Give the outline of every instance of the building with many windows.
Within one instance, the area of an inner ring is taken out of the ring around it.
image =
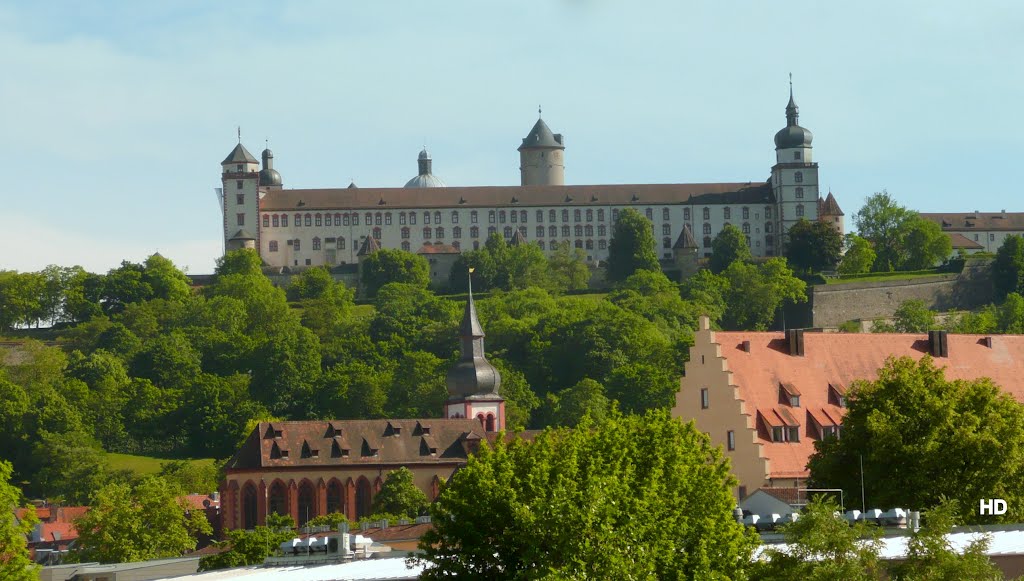
[[[786,110],[786,126],[775,135],[776,160],[769,180],[725,183],[564,185],[565,140],[539,118],[519,148],[521,186],[449,187],[433,173],[432,158],[425,148],[418,156],[418,174],[399,188],[369,188],[303,189],[286,189],[269,150],[262,152],[262,167],[240,142],[222,163],[222,200],[225,249],[255,247],[269,267],[353,264],[365,238],[374,237],[383,248],[400,248],[414,253],[424,247],[442,245],[460,250],[478,249],[495,232],[510,241],[516,231],[548,252],[564,241],[584,251],[591,263],[606,259],[613,225],[620,211],[631,207],[649,218],[661,257],[671,258],[674,243],[688,225],[698,247],[698,257],[711,254],[711,241],[727,223],[741,228],[755,257],[781,254],[782,234],[799,219],[824,220],[843,232],[843,214],[831,192],[826,200],[819,195],[818,165],[813,158],[811,132],[799,125],[798,110],[791,93]]]

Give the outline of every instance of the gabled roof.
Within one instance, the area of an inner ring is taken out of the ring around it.
[[[509,245],[514,246],[523,245],[528,243],[525,236],[520,229],[516,228],[511,238],[508,243]]]
[[[357,256],[366,256],[381,249],[379,242],[372,236],[366,236],[360,249],[357,253]]]
[[[449,244],[432,244],[428,245],[424,244],[417,252],[417,254],[461,254],[460,250]]]
[[[823,203],[821,214],[832,216],[844,216],[844,214],[840,208],[832,192],[829,192]]]
[[[244,163],[260,163],[240,142],[224,160],[221,164]]]
[[[692,234],[689,224],[685,224],[683,229],[676,241],[672,249],[693,249],[698,248],[697,244]]]
[[[950,239],[954,250],[960,249],[971,250],[983,250],[985,247],[978,242],[971,240],[962,234],[955,232],[946,232],[946,234]]]
[[[970,212],[966,213],[919,213],[922,218],[939,224],[944,231],[1005,231],[1024,232],[1024,212]]]

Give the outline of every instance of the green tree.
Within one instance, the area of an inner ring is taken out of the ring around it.
[[[796,271],[809,273],[836,269],[842,255],[843,239],[841,234],[828,223],[820,221],[811,222],[802,217],[796,224],[792,225],[787,233],[787,241],[785,256],[788,262]]]
[[[219,276],[223,276],[235,274],[242,275],[262,275],[262,261],[258,253],[253,249],[239,249],[226,252],[222,257],[217,259],[215,273]]]
[[[0,461],[0,515],[4,515],[0,520],[0,579],[15,581],[30,581],[38,579],[38,568],[30,558],[26,542],[27,536],[38,522],[34,510],[29,510],[27,516],[19,520],[12,518],[12,513],[20,505],[21,494],[17,487],[10,484],[13,468],[9,462]]]
[[[265,526],[258,526],[252,530],[232,529],[225,533],[226,539],[216,544],[226,550],[215,555],[204,556],[200,560],[199,571],[207,571],[219,569],[262,565],[266,558],[278,551],[280,544],[291,539],[294,535],[289,530],[274,530]]]
[[[935,317],[935,312],[928,309],[924,301],[915,299],[902,302],[894,314],[894,320],[892,325],[876,324],[872,327],[872,332],[918,333],[922,333],[937,328]]]
[[[728,223],[716,236],[712,242],[712,255],[709,262],[709,268],[712,273],[719,274],[736,261],[748,261],[752,257],[746,237],[739,228]]]
[[[219,476],[217,466],[211,462],[197,462],[185,460],[174,460],[166,462],[161,462],[158,475],[186,494],[209,494],[217,491],[219,483]]]
[[[727,306],[721,323],[724,328],[732,330],[765,330],[773,323],[780,308],[787,303],[806,302],[806,283],[795,277],[783,258],[772,258],[760,265],[738,261],[731,263],[721,275],[727,282],[725,301]]]
[[[361,264],[361,276],[360,281],[366,290],[368,296],[375,296],[381,287],[391,283],[400,283],[419,288],[426,288],[430,281],[429,265],[423,257],[406,251],[395,249],[382,249],[367,256]]]
[[[1017,521],[1024,515],[1024,497],[1018,484],[1024,476],[1024,407],[988,379],[947,381],[942,368],[937,368],[929,356],[917,361],[907,357],[888,360],[875,381],[855,381],[848,391],[848,410],[844,418],[842,437],[815,442],[816,450],[808,462],[813,488],[843,488],[850,496],[861,497],[861,481],[868,506],[934,507],[944,498],[958,501],[961,506],[975,506],[979,498],[1005,498],[1010,508],[1003,517],[967,516],[968,522]],[[863,476],[858,468],[863,457]]]
[[[1017,235],[1009,235],[997,250],[995,259],[992,264],[992,280],[1000,299],[1011,293],[1019,293],[1024,292],[1024,237]]]
[[[814,581],[876,581],[883,570],[879,562],[879,553],[881,548],[880,531],[862,521],[851,527],[845,519],[836,514],[840,507],[830,500],[813,499],[796,521],[782,526],[780,530],[784,536],[789,550],[767,548],[762,561],[754,565],[752,578],[762,581],[781,581],[795,579]]]
[[[297,301],[320,298],[329,293],[335,284],[334,280],[328,268],[323,266],[308,269],[293,277],[290,282],[286,294],[289,301]]]
[[[180,491],[161,478],[152,476],[141,479],[135,486],[115,483],[107,485],[97,491],[90,504],[90,510],[75,522],[79,533],[78,544],[72,555],[80,562],[97,561],[104,563],[121,563],[175,557],[195,548],[198,534],[212,534],[211,526],[203,511],[191,510],[185,501],[178,498]]]
[[[939,224],[916,216],[908,226],[904,241],[906,249],[906,258],[901,265],[903,270],[920,270],[932,268],[950,258],[952,251],[951,237],[943,232]]]
[[[535,244],[530,243],[509,246],[505,257],[504,268],[508,284],[507,290],[528,288],[534,286],[545,287],[550,286],[549,263],[543,251]]]
[[[8,330],[20,325],[28,325],[37,322],[37,314],[42,313],[42,307],[39,301],[43,279],[31,273],[20,273],[13,271],[0,271],[0,330]]]
[[[636,210],[626,209],[620,212],[612,230],[606,269],[609,281],[616,282],[624,280],[639,270],[660,270],[652,228],[652,223]]]
[[[389,473],[380,490],[373,498],[372,513],[385,513],[397,515],[402,515],[412,518],[419,516],[427,507],[429,502],[426,496],[415,484],[412,472],[407,467],[402,467]]]
[[[611,403],[606,396],[605,389],[599,382],[585,377],[572,387],[560,391],[557,395],[549,394],[549,401],[553,399],[553,424],[559,426],[574,427],[588,416],[594,421],[599,423],[605,419],[611,410]]]
[[[638,416],[614,416],[603,422],[574,429],[548,429],[532,441],[496,439],[492,447],[484,445],[453,478],[430,509],[434,528],[420,540],[426,567],[421,579],[447,579],[454,576],[481,579],[728,579],[742,576],[757,538],[736,522],[731,514],[735,504],[731,489],[735,482],[719,450],[690,423],[684,424],[662,412]]]
[[[875,271],[889,271],[897,269],[905,260],[905,238],[908,228],[917,216],[914,212],[898,204],[886,190],[868,197],[864,205],[853,218],[860,236],[871,242],[878,256],[873,267]]]
[[[1000,570],[992,563],[986,553],[991,540],[987,536],[971,540],[967,547],[961,553],[952,547],[947,537],[956,523],[957,515],[957,506],[955,502],[943,501],[937,506],[925,512],[923,526],[917,531],[913,531],[908,541],[906,558],[889,569],[891,578],[897,581],[976,579],[974,580],[1003,579]]]
[[[690,301],[701,314],[706,314],[713,321],[717,323],[722,319],[728,307],[727,298],[730,291],[730,281],[723,276],[713,274],[710,270],[702,269],[683,283],[681,292],[684,298]]]
[[[671,408],[675,402],[675,395],[679,388],[677,374],[671,369],[667,369],[644,363],[629,363],[613,370],[607,380],[607,391],[610,398],[619,402],[620,409],[627,413],[642,413],[648,410]]]
[[[101,305],[105,313],[109,314],[120,313],[130,304],[144,301],[154,298],[154,289],[145,276],[146,267],[142,264],[133,263],[129,261],[122,261],[121,266],[115,269],[111,269],[105,277],[102,293]]]
[[[86,434],[76,431],[59,433],[42,430],[38,434],[39,441],[35,444],[34,473],[30,490],[41,498],[62,499],[66,502],[76,504],[87,504],[93,492],[109,481],[110,472],[103,453],[98,444]]]
[[[845,246],[845,251],[839,264],[838,269],[839,273],[848,275],[865,273],[869,271],[877,259],[877,255],[872,246],[872,243],[866,239],[854,234],[847,234],[844,242]]]
[[[190,280],[168,259],[156,252],[144,261],[144,267],[141,279],[153,290],[153,298],[157,298],[172,301],[182,301],[191,295]]]
[[[587,288],[591,275],[590,269],[586,262],[586,255],[583,249],[574,249],[568,241],[563,241],[556,246],[549,258],[549,274],[551,278],[551,288],[557,290],[578,290]]]

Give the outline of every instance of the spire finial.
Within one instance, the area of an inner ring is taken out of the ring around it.
[[[269,149],[269,139],[267,138],[265,138],[265,149]]]
[[[793,93],[792,73],[790,71],[789,76],[789,80],[790,96],[792,99]]]
[[[470,303],[472,303],[472,276],[471,276],[475,269],[475,267],[470,267],[467,274],[468,282],[468,298]]]
[[[240,130],[240,126],[238,126],[236,127],[237,131],[237,135],[239,145],[241,143]]]
[[[538,117],[541,118],[542,116],[542,109],[541,105],[538,105]]]

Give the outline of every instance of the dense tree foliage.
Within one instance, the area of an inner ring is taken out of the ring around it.
[[[992,265],[992,273],[993,283],[1000,299],[1011,293],[1019,293],[1024,292],[1024,237],[1017,235],[1009,235],[997,250],[995,259]]]
[[[402,467],[388,474],[381,488],[374,497],[373,501],[372,512],[398,515],[415,518],[425,511],[429,503],[425,494],[415,485],[413,473],[407,467]]]
[[[872,243],[877,256],[873,266],[874,271],[912,270],[927,268],[947,259],[951,253],[951,241],[936,224],[926,221],[915,212],[898,204],[887,191],[871,195],[854,218],[859,235]]]
[[[746,567],[757,538],[733,520],[732,477],[720,451],[692,426],[671,418],[666,411],[639,416],[617,416],[573,430],[549,429],[532,441],[499,439],[492,448],[485,446],[454,478],[431,509],[434,527],[420,542],[427,568],[422,579],[445,579],[454,576],[494,579],[726,579],[739,577]]]
[[[957,520],[957,503],[943,500],[939,505],[924,513],[923,524],[919,530],[912,532],[907,544],[907,554],[905,559],[890,567],[890,578],[896,581],[959,580],[994,580],[1003,578],[1000,569],[993,564],[986,553],[991,540],[986,536],[973,538],[963,550],[954,549],[947,538]]]
[[[894,313],[892,324],[881,321],[876,321],[871,330],[876,333],[922,333],[937,328],[935,312],[928,309],[924,301],[915,299],[902,302]]]
[[[883,571],[879,558],[881,546],[879,530],[861,521],[852,527],[838,513],[840,506],[826,499],[813,499],[800,515],[799,519],[780,528],[787,544],[787,550],[771,547],[766,549],[761,561],[754,566],[752,578],[761,581],[786,581],[794,579],[813,581],[876,581]]]
[[[785,303],[806,302],[806,283],[795,277],[783,258],[772,258],[759,265],[738,261],[732,263],[719,275],[704,271],[688,280],[683,294],[696,304],[703,306],[713,320],[720,318],[721,327],[728,330],[765,330],[773,324],[779,310]]]
[[[198,534],[212,534],[212,528],[204,512],[190,509],[186,502],[177,498],[181,491],[159,477],[148,477],[133,485],[117,483],[109,484],[98,490],[90,502],[90,510],[76,521],[79,537],[72,556],[80,562],[97,561],[104,563],[117,563],[176,557],[196,547]]]
[[[10,483],[13,470],[9,462],[0,461],[0,521],[0,579],[14,581],[30,581],[38,578],[38,567],[34,565],[29,555],[26,535],[30,533],[38,520],[33,509],[28,510],[26,516],[18,520],[12,517],[13,511],[21,505],[21,494],[17,487]]]
[[[275,529],[265,526],[257,526],[252,530],[235,529],[226,531],[224,540],[217,543],[218,547],[225,549],[218,554],[205,556],[200,559],[199,571],[207,571],[219,569],[262,565],[267,557],[278,551],[281,543],[294,538],[294,533],[288,528]]]
[[[751,260],[751,254],[747,238],[739,228],[727,223],[715,237],[712,243],[712,254],[708,265],[712,273],[717,274],[721,273],[732,264],[737,261],[745,262]]]
[[[1024,474],[1024,407],[988,379],[949,381],[928,355],[918,362],[906,357],[888,361],[876,381],[857,381],[848,390],[848,409],[843,422],[842,438],[816,442],[816,451],[808,461],[814,488],[842,488],[854,496],[860,496],[861,488],[869,506],[929,508],[937,505],[943,497],[958,501],[961,506],[976,506],[979,498],[1005,498],[1009,506],[1006,516],[964,515],[967,522],[1017,522],[1024,513],[1024,500],[1019,485]],[[863,457],[864,474],[858,468]]]
[[[365,256],[360,265],[360,281],[368,296],[374,297],[380,288],[391,283],[400,283],[421,288],[426,288],[430,281],[430,268],[426,259],[410,252],[398,249],[382,249]]]
[[[842,256],[843,244],[843,237],[831,224],[816,220],[812,222],[802,218],[788,229],[785,255],[789,264],[795,271],[807,273],[836,269]]]
[[[554,250],[549,259],[536,243],[508,244],[501,235],[495,233],[490,235],[483,248],[462,253],[453,266],[449,278],[449,289],[455,292],[466,292],[468,288],[468,269],[474,268],[473,281],[475,291],[504,290],[515,290],[536,287],[556,292],[586,288],[591,275],[585,261],[585,255],[581,249],[572,250],[567,241]]]
[[[870,241],[854,234],[847,234],[844,241],[845,250],[838,266],[838,273],[849,275],[865,273],[869,272],[877,259],[877,255]]]
[[[639,270],[660,271],[651,222],[633,208],[620,211],[612,230],[606,267],[608,279],[613,282],[623,281]]]

